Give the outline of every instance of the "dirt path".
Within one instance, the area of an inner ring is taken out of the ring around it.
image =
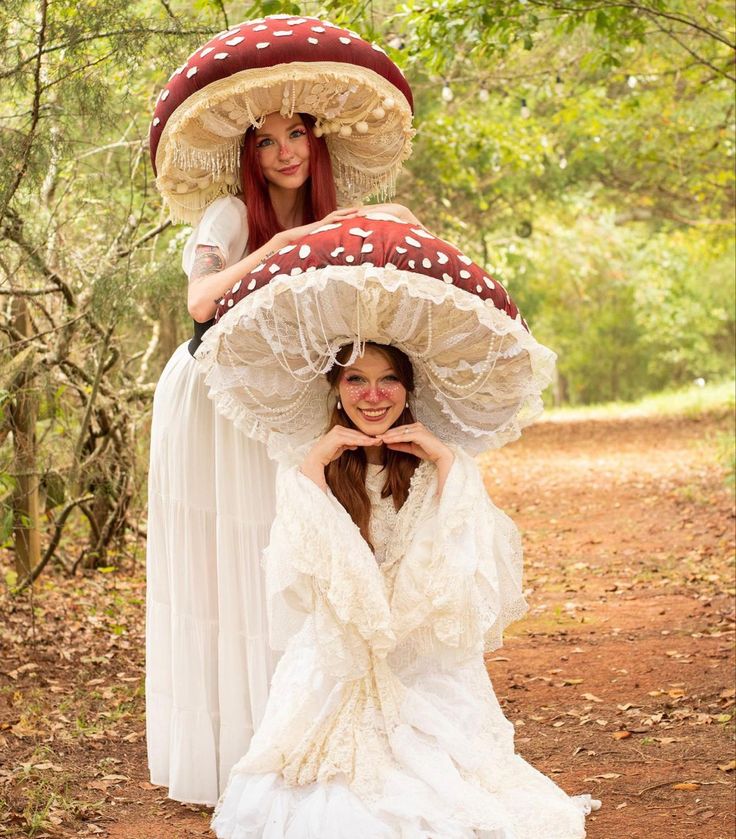
[[[733,836],[734,582],[733,571],[734,535],[733,500],[715,456],[716,439],[728,428],[725,419],[652,419],[540,424],[529,430],[522,441],[483,459],[488,488],[496,503],[514,518],[524,532],[530,615],[514,627],[504,648],[488,656],[488,670],[508,717],[516,724],[518,751],[569,792],[591,791],[605,803],[589,821],[589,839],[729,839]],[[146,781],[142,684],[143,580],[110,574],[87,580],[55,580],[35,595],[35,644],[31,647],[29,602],[3,605],[0,690],[0,835],[12,837],[104,836],[119,839],[171,839],[208,835],[208,809],[176,804]]]

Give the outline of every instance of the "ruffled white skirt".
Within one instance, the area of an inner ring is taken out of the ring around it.
[[[582,839],[585,835],[585,816],[601,804],[587,795],[569,796],[514,752],[513,726],[505,719],[487,677],[481,656],[461,662],[422,660],[410,668],[396,670],[407,692],[400,710],[400,723],[388,736],[388,753],[372,755],[384,782],[377,796],[340,776],[303,786],[289,786],[279,772],[252,774],[243,769],[248,757],[234,767],[226,790],[215,811],[211,826],[220,839]],[[278,666],[267,713],[252,745],[252,750],[288,754],[290,746],[302,736],[319,704],[329,708],[341,686],[320,672],[314,656],[297,642],[288,649]],[[300,636],[308,638],[309,627]]]
[[[268,458],[263,445],[252,441],[217,414],[208,395],[198,366],[184,344],[177,349],[164,370],[155,393],[151,434],[147,560],[146,696],[148,763],[153,784],[168,786],[171,799],[211,805],[218,800],[231,768],[247,749],[253,732],[263,716],[276,657],[268,643],[267,611],[261,557],[275,513],[275,465]]]

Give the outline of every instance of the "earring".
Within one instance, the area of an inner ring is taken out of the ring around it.
[[[340,400],[338,399],[337,404],[337,408],[340,412],[342,409],[342,405]]]

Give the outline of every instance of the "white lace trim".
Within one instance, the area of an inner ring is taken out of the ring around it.
[[[418,418],[443,439],[475,453],[513,441],[542,410],[541,391],[551,382],[555,354],[537,342],[518,321],[468,292],[426,276],[398,269],[364,266],[329,266],[294,277],[279,275],[237,305],[207,332],[197,355],[204,367],[209,394],[219,410],[247,434],[267,442],[272,456],[287,456],[289,450],[319,436],[325,429],[330,407],[324,372],[333,365],[338,348],[352,341],[358,346],[367,340],[393,344],[405,351],[414,365],[416,385],[413,403]]]

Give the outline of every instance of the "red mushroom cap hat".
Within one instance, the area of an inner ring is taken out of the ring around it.
[[[204,210],[216,197],[239,190],[239,162],[241,141],[249,126],[260,126],[269,113],[278,112],[288,117],[296,113],[308,113],[315,118],[315,134],[325,137],[331,157],[339,201],[344,206],[374,195],[385,197],[392,195],[399,170],[411,151],[413,103],[411,89],[400,70],[379,45],[368,43],[355,33],[320,19],[285,15],[276,15],[242,23],[214,37],[193,53],[173,74],[157,99],[149,137],[151,156],[159,190],[174,220],[195,224]]]
[[[326,224],[276,252],[244,276],[218,302],[217,323],[208,331],[197,354],[209,393],[217,409],[248,435],[267,442],[272,456],[280,459],[325,432],[335,398],[323,374],[334,365],[340,348],[353,343],[351,365],[366,342],[394,345],[407,354],[414,369],[415,389],[410,400],[416,417],[447,443],[460,445],[472,454],[513,441],[542,410],[541,393],[553,377],[555,354],[532,336],[520,312],[502,285],[457,248],[426,230],[379,211],[353,219]]]

